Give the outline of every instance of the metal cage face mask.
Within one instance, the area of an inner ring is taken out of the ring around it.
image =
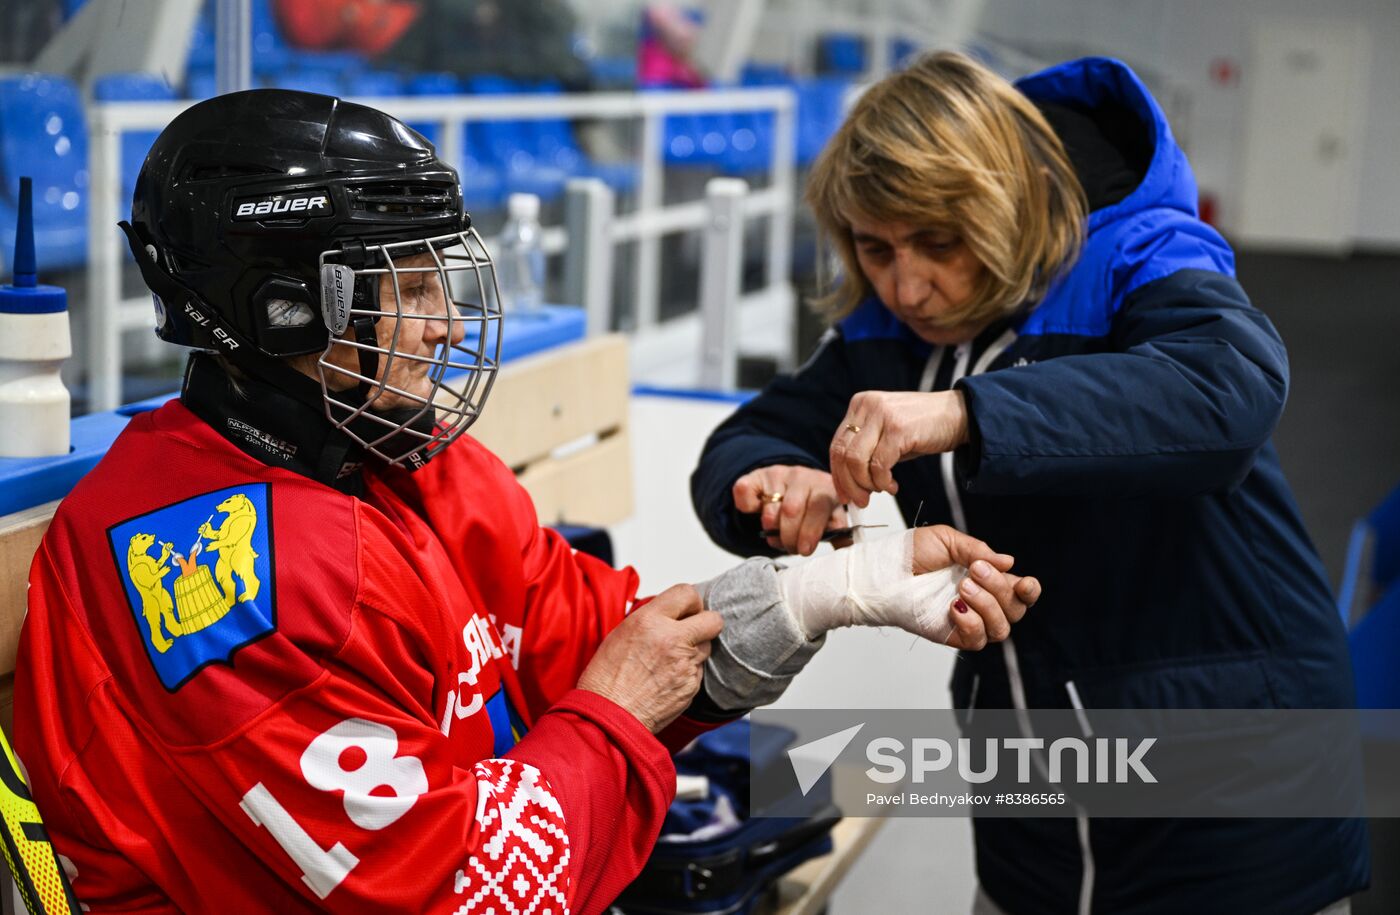
[[[457,233],[375,245],[350,244],[321,254],[322,316],[331,336],[317,364],[327,418],[368,452],[389,463],[418,468],[462,434],[480,414],[495,378],[501,347],[501,309],[493,262],[475,228]]]

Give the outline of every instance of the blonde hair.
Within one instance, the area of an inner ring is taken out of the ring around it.
[[[961,54],[943,52],[923,57],[907,69],[890,75],[866,91],[815,162],[805,193],[821,232],[845,266],[839,285],[813,304],[833,322],[846,315],[873,292],[858,263],[851,230],[852,221],[895,222],[955,232],[986,269],[965,305],[938,319],[945,326],[994,320],[1042,298],[1051,282],[1077,258],[1089,206],[1058,137],[1035,106],[1006,80]]]

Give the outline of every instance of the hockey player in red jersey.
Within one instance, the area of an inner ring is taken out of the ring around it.
[[[489,257],[462,210],[457,176],[419,135],[376,110],[307,93],[262,89],[201,102],[176,118],[154,145],[138,180],[127,238],[156,302],[161,338],[194,348],[179,400],[133,418],[104,459],[64,500],[35,560],[15,692],[15,738],[57,851],[71,861],[75,894],[95,911],[601,912],[647,858],[676,785],[669,753],[709,722],[743,710],[746,686],[719,702],[700,688],[722,619],[687,584],[638,602],[636,574],[573,553],[556,533],[538,526],[530,500],[501,461],[462,432],[479,412],[493,381],[501,329]],[[975,540],[921,535],[917,564],[930,568],[983,556],[1002,572],[992,593],[958,621],[953,643],[976,648],[1022,614],[1039,588]],[[811,645],[838,620],[794,628]]]

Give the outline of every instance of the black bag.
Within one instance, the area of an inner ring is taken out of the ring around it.
[[[676,801],[669,812],[660,839],[641,874],[618,898],[614,909],[626,915],[745,915],[752,912],[778,878],[806,860],[828,853],[833,848],[829,832],[842,817],[827,795],[824,806],[813,816],[802,818],[748,817],[750,763],[759,769],[776,760],[795,736],[788,730],[771,726],[753,726],[744,718],[705,734],[676,759],[678,773],[704,776],[709,779],[709,795],[702,801]],[[667,836],[690,835],[712,818],[720,805],[729,805],[739,823],[721,834],[695,841],[668,841]],[[829,790],[826,779],[816,790]]]

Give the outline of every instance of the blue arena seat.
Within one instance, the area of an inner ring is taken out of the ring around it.
[[[1358,707],[1368,709],[1400,709],[1400,677],[1395,674],[1400,661],[1400,585],[1393,585],[1366,612],[1348,634],[1348,639],[1356,687]],[[1400,739],[1400,734],[1393,734],[1391,738]]]
[[[317,71],[325,71],[343,79],[370,69],[368,58],[361,52],[350,50],[325,51],[300,49],[288,47],[286,53],[286,64],[289,69]]]
[[[666,163],[676,168],[712,170],[731,175],[744,175],[765,171],[770,167],[774,124],[774,115],[770,112],[752,111],[674,114],[667,118],[663,130],[663,150]],[[770,85],[778,83],[745,83],[745,85]]]
[[[1374,583],[1378,588],[1390,588],[1400,577],[1400,487],[1397,487],[1366,519],[1373,536],[1371,576]]]
[[[741,112],[734,115],[732,132],[730,136],[729,153],[724,162],[725,172],[740,175],[765,171],[770,167],[773,129],[773,114],[765,112]]]
[[[250,41],[252,48],[251,59],[255,84],[278,85],[274,80],[278,75],[297,67],[314,68],[312,61],[294,59],[297,53],[287,45],[276,22],[269,0],[252,0],[250,12]],[[212,97],[215,93],[214,74],[217,52],[216,0],[205,0],[193,29],[187,61],[185,97],[200,99]]]
[[[528,145],[541,163],[562,169],[570,175],[582,174],[586,168],[585,158],[576,141],[571,123],[565,118],[533,119],[527,123],[525,132]],[[529,91],[544,95],[560,95],[563,90],[559,83],[552,81],[543,81],[527,87],[522,85],[517,91]]]
[[[1348,634],[1359,708],[1400,709],[1400,677],[1394,673],[1400,661],[1400,487],[1397,487],[1367,515],[1357,521],[1351,536],[1338,601],[1343,623],[1351,628]],[[1388,734],[1389,739],[1400,740],[1400,734]]]
[[[43,73],[0,77],[0,259],[7,262],[13,252],[19,178],[28,175],[34,179],[34,221],[38,261],[42,271],[77,267],[86,261],[88,189],[88,139],[79,91],[68,79]]]
[[[765,170],[771,165],[775,115],[769,112],[754,112],[736,116],[739,120],[732,146],[735,150],[731,170],[739,174]],[[747,87],[795,87],[795,79],[785,68],[774,65],[748,64],[741,74],[741,85]],[[753,146],[748,146],[748,140],[742,133],[745,129],[753,133]]]
[[[635,190],[639,177],[639,170],[633,162],[596,162],[591,160],[578,145],[573,126],[566,118],[536,120],[531,123],[531,131],[538,154],[545,163],[565,169],[569,176],[597,177],[619,194],[624,194]],[[560,94],[563,88],[556,82],[544,81],[535,85],[535,90],[543,94]]]
[[[729,153],[731,136],[733,132],[732,116],[724,113],[687,113],[667,116],[663,126],[663,158],[667,165],[683,169],[714,169],[720,167]],[[687,90],[651,86],[640,91],[683,92]]]
[[[793,76],[787,69],[779,65],[769,64],[761,64],[750,62],[743,67],[740,78],[741,85],[750,87],[759,86],[788,86],[793,84]]]
[[[907,66],[922,52],[923,47],[917,43],[905,38],[895,38],[890,41],[890,59],[892,67],[899,68]]]
[[[799,165],[806,165],[812,162],[841,124],[843,119],[843,101],[850,84],[847,79],[838,77],[827,77],[799,81],[796,86],[798,102],[796,141],[797,145],[796,156]]]
[[[699,135],[700,127],[698,116],[689,114],[668,115],[663,122],[662,132],[663,158],[667,165],[681,167],[694,166],[700,163]],[[644,87],[638,90],[644,92],[671,92],[680,90],[658,87]]]
[[[214,68],[192,68],[187,72],[184,92],[185,98],[200,100],[213,97],[216,93],[217,80]]]
[[[187,66],[190,70],[205,69],[212,71],[215,66],[217,50],[215,15],[215,4],[206,0],[194,25],[187,60]]]
[[[696,119],[699,141],[698,145],[701,161],[708,165],[722,167],[732,153],[731,147],[734,130],[734,115],[720,112],[700,114]]]
[[[129,73],[112,73],[101,76],[94,82],[92,92],[95,99],[106,101],[162,101],[176,98],[175,89],[161,76],[146,72],[131,72]]]
[[[376,70],[362,70],[346,77],[346,93],[352,96],[371,98],[382,97],[396,97],[404,94],[404,78],[396,72]]]
[[[1348,622],[1377,597],[1393,587],[1400,579],[1400,487],[1397,487],[1369,513],[1355,523],[1350,537],[1343,575],[1338,591],[1338,604],[1344,623]]]
[[[771,163],[775,114],[767,111],[737,111],[729,116],[727,150],[720,167],[727,174],[740,176],[768,171]],[[748,88],[790,85],[791,81],[780,69],[748,67],[742,75],[740,86]]]
[[[472,144],[470,130],[464,126],[462,162],[451,163],[458,169],[462,184],[463,199],[468,212],[501,206],[506,194],[501,169],[488,162]],[[412,96],[439,96],[461,94],[461,86],[457,76],[449,73],[427,73],[410,78],[404,86],[405,94]],[[410,126],[436,145],[441,146],[440,128],[438,124],[429,122],[410,122]]]
[[[840,74],[857,77],[867,69],[866,41],[862,36],[854,34],[830,33],[819,37],[817,42],[818,60],[818,71],[827,74]]]
[[[444,96],[455,95],[460,92],[460,82],[454,74],[446,73],[424,73],[406,79],[404,86],[404,93],[409,96]],[[409,122],[409,126],[436,145],[441,146],[440,126],[434,122]]]
[[[535,127],[527,120],[484,120],[466,125],[468,146],[489,164],[500,169],[507,192],[533,193],[544,201],[554,200],[562,195],[563,185],[571,173],[563,167],[542,160],[536,141]],[[471,95],[505,95],[531,91],[528,86],[503,77],[482,75],[471,77],[464,81],[464,86]]]
[[[292,51],[284,40],[271,8],[270,0],[251,0],[250,6],[252,61],[255,74],[283,71],[291,65]]]
[[[589,59],[588,63],[593,86],[597,91],[627,91],[635,88],[637,81],[637,67],[635,55],[624,57],[594,57]]]
[[[291,69],[265,74],[265,86],[282,88],[339,97],[344,94],[341,80],[336,74],[328,71]]]
[[[96,80],[93,86],[93,98],[100,101],[164,101],[176,99],[176,92],[163,78],[149,73],[120,73],[106,75]],[[160,131],[127,131],[122,136],[121,152],[123,197],[129,200],[134,190],[136,180],[147,153]]]

